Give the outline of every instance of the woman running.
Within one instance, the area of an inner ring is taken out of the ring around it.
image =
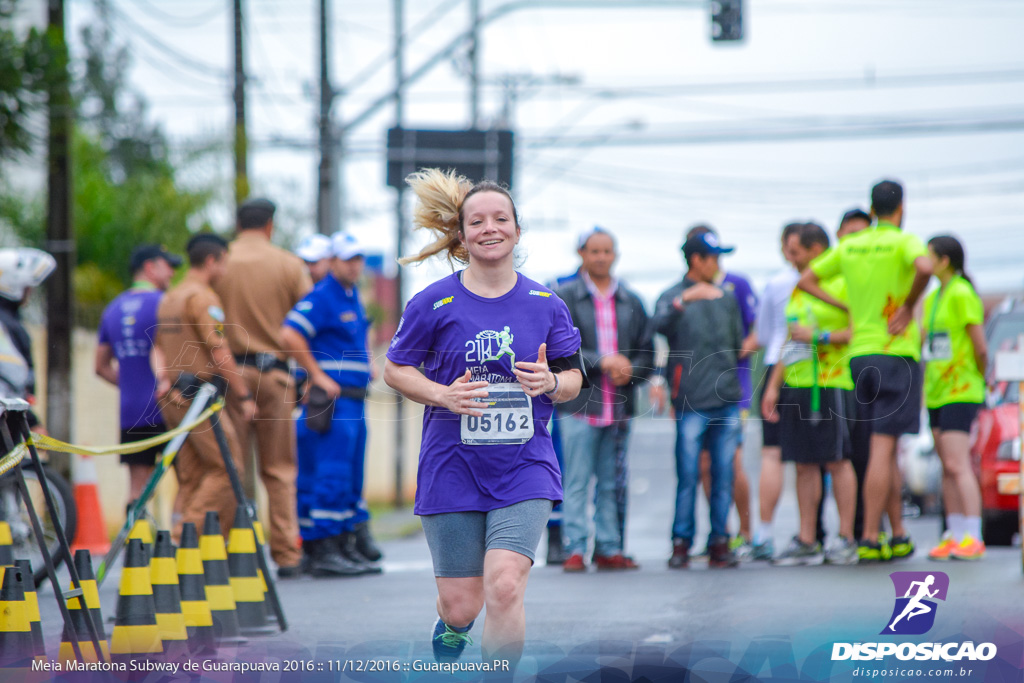
[[[965,255],[961,242],[950,236],[937,236],[928,241],[928,249],[940,287],[927,296],[923,310],[923,359],[927,362],[925,374],[925,397],[935,444],[943,466],[942,488],[946,514],[947,530],[938,546],[930,551],[929,558],[935,560],[961,559],[976,560],[982,558],[986,549],[981,537],[981,499],[979,486],[969,462],[969,434],[973,420],[984,398],[987,350],[983,327],[984,314],[982,302],[964,271]]]
[[[547,426],[554,404],[576,398],[583,380],[579,358],[580,338],[564,303],[547,288],[517,273],[514,249],[522,235],[516,208],[507,190],[487,180],[474,185],[463,178],[433,169],[411,175],[407,181],[419,199],[414,218],[416,225],[434,232],[437,240],[403,263],[419,262],[443,252],[451,264],[466,264],[465,268],[432,284],[409,300],[388,352],[384,380],[407,398],[425,405],[415,504],[431,553],[438,591],[437,619],[431,640],[437,661],[454,661],[472,641],[468,633],[485,604],[487,608],[482,645],[484,661],[509,660],[513,668],[521,655],[525,632],[524,592],[536,549],[553,504],[563,498],[559,470]]]

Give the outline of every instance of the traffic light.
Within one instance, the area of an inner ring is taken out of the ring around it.
[[[743,0],[711,0],[710,4],[711,16],[712,41],[716,42],[731,41],[743,41]]]

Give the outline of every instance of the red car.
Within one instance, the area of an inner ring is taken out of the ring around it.
[[[998,382],[990,393],[974,424],[971,443],[971,458],[982,492],[983,536],[987,545],[1010,545],[1019,529],[1019,495],[999,494],[999,475],[1017,475],[1020,471],[1020,420],[1018,400],[1018,384],[1014,382]],[[1024,300],[1007,300],[993,312],[985,328],[990,360],[993,364],[996,351],[1016,349],[1019,335],[1024,334]]]

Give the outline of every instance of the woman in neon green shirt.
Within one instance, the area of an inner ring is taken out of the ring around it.
[[[926,362],[925,381],[925,398],[936,447],[943,465],[943,496],[947,518],[947,531],[939,545],[931,550],[929,558],[935,560],[961,559],[976,560],[984,556],[985,546],[981,538],[981,499],[979,486],[969,462],[969,434],[972,422],[984,398],[987,351],[983,328],[984,314],[982,303],[964,270],[965,254],[961,243],[952,236],[937,236],[928,241],[928,249],[940,287],[925,298],[923,313],[923,358]]]

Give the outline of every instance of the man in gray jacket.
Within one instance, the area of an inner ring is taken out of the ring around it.
[[[614,237],[604,229],[596,228],[581,238],[579,251],[582,261],[579,277],[560,286],[555,292],[564,301],[581,336],[581,350],[590,386],[582,390],[575,400],[556,405],[563,446],[563,541],[568,558],[562,566],[565,572],[579,572],[587,569],[584,558],[588,537],[587,502],[595,500],[595,547],[593,563],[599,570],[635,569],[639,565],[623,554],[627,475],[626,454],[636,380],[654,373],[653,349],[647,316],[640,299],[613,276],[611,270],[617,255]],[[596,479],[596,496],[590,497],[591,478]]]
[[[699,479],[699,456],[702,444],[707,443],[711,458],[712,490],[710,500],[711,533],[708,541],[709,567],[732,567],[737,561],[728,546],[727,516],[732,503],[733,455],[739,434],[741,389],[736,368],[743,340],[742,318],[737,302],[712,283],[719,269],[719,255],[733,250],[720,246],[714,234],[706,233],[690,237],[682,247],[688,270],[682,281],[663,293],[657,301],[653,324],[656,331],[667,339],[669,349],[666,376],[677,425],[676,449],[677,487],[675,514],[672,530],[673,552],[669,562],[671,568],[687,568],[695,530],[695,494]]]

